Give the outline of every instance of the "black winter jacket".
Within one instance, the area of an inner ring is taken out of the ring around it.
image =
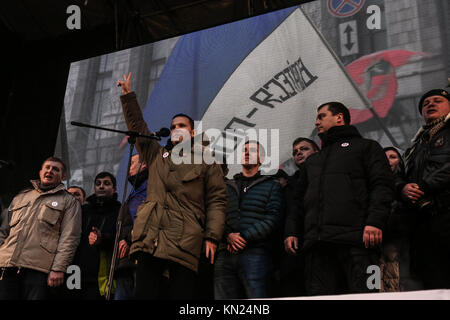
[[[103,200],[94,194],[87,198],[87,203],[82,206],[82,234],[77,252],[74,261],[80,266],[83,282],[97,282],[100,262],[100,251],[105,250],[110,257],[114,248],[114,244],[116,229],[116,223],[121,204],[117,199],[117,194],[114,194],[115,197]],[[93,226],[101,231],[101,242],[97,245],[90,246],[88,238],[92,229]]]
[[[299,214],[300,210],[298,206],[298,201],[296,201],[296,197],[295,190],[296,192],[296,187],[300,182],[300,176],[301,170],[297,170],[293,175],[289,177],[287,185],[285,189],[285,198],[286,210],[284,230],[284,239],[290,236],[294,236],[302,240],[303,230],[303,220],[299,218]]]
[[[247,241],[247,247],[260,247],[271,248],[272,238],[280,224],[282,207],[282,201],[281,186],[279,182],[273,178],[268,176],[261,176],[248,186],[245,190],[246,195],[241,201],[240,196],[240,192],[235,179],[240,179],[241,175],[236,175],[234,180],[229,180],[226,182],[228,195],[228,202],[226,214],[226,220],[224,236],[219,249],[226,249],[227,237],[229,233],[239,232],[243,238]]]
[[[430,209],[436,213],[450,213],[450,113],[446,118],[445,126],[434,135],[430,141],[428,141],[428,133],[421,128],[413,140],[413,146],[406,151],[404,156],[405,160],[406,174],[403,180],[397,179],[396,187],[399,197],[401,197],[401,192],[405,184],[414,182],[418,184],[420,188],[425,194],[422,198],[422,202],[427,201],[431,201]],[[418,203],[422,203],[419,199]]]
[[[386,225],[394,195],[394,179],[385,154],[380,145],[375,141],[362,138],[357,129],[352,126],[337,126],[330,129],[322,136],[322,147],[321,151],[310,156],[301,167],[295,192],[297,213],[294,219],[303,219],[304,227],[304,235],[303,249],[307,248],[318,241],[349,244],[357,246],[363,246],[363,231],[365,226],[370,225],[383,230]],[[294,210],[288,210],[289,215],[295,214]]]

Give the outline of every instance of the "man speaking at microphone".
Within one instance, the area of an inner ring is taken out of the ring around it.
[[[220,166],[216,164],[176,164],[172,162],[170,149],[162,147],[154,139],[137,138],[136,147],[148,166],[150,183],[148,184],[146,201],[139,207],[132,231],[132,243],[130,251],[137,262],[135,295],[135,299],[156,299],[161,297],[159,281],[163,270],[169,269],[169,298],[174,299],[194,299],[199,259],[204,247],[206,256],[213,264],[217,245],[223,234],[225,218],[226,198],[226,188]],[[121,100],[125,119],[129,130],[147,135],[151,134],[144,119],[135,94],[130,87],[131,73],[117,82],[122,89]],[[194,122],[188,115],[181,114],[173,116],[171,124],[171,140],[173,145],[180,143],[190,143],[193,151]]]

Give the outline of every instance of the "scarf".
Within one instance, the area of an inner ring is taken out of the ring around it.
[[[423,130],[422,138],[425,142],[430,143],[436,133],[440,131],[445,125],[445,121],[446,117],[445,116],[431,122],[422,126]]]

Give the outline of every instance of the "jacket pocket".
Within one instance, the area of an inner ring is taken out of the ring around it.
[[[181,240],[183,234],[184,224],[184,217],[181,211],[165,209],[161,221],[160,227],[165,230],[167,237],[177,243]]]
[[[196,167],[186,173],[183,177],[182,180],[183,183],[194,181],[196,179],[201,175],[201,167]]]
[[[140,241],[145,238],[147,232],[149,227],[150,219],[152,212],[155,208],[156,202],[144,201],[138,208],[135,221],[134,222],[132,232],[132,242]]]
[[[189,203],[190,210],[193,210],[193,207],[198,207],[203,209],[204,205],[204,178],[202,174],[202,167],[199,165],[194,165],[196,166],[191,168],[183,174],[181,181],[182,185],[175,192],[177,196],[180,200],[189,199]]]
[[[10,217],[9,224],[10,228],[14,227],[16,225],[20,222],[23,215],[23,213],[29,205],[31,203],[29,202],[25,203],[21,203],[13,207],[9,208],[9,211],[11,215]]]
[[[183,250],[198,258],[200,257],[201,253],[203,238],[203,231],[201,227],[196,220],[186,219],[185,217],[183,225],[183,230],[182,235],[179,242],[179,247]]]
[[[51,204],[45,204],[42,209],[38,216],[39,228],[41,232],[40,239],[40,244],[42,248],[51,253],[55,253],[57,248],[59,237],[59,223],[62,213],[63,207],[58,205],[54,202]]]

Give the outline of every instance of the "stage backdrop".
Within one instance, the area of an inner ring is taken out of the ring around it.
[[[65,117],[61,122],[58,150],[69,164],[70,174],[68,185],[82,185],[88,193],[92,193],[93,177],[100,171],[107,170],[117,175],[119,193],[122,189],[127,157],[127,143],[123,136],[111,133],[73,127],[68,122],[79,121],[119,129],[126,130],[119,99],[120,91],[116,83],[123,73],[133,72],[132,87],[136,92],[146,121],[153,132],[169,126],[171,118],[175,113],[187,113],[200,122],[202,131],[256,130],[257,134],[266,133],[266,172],[271,173],[282,167],[289,175],[296,171],[291,159],[292,142],[299,136],[310,137],[319,142],[314,127],[317,106],[328,101],[341,101],[350,108],[353,122],[364,136],[377,140],[384,146],[394,145],[404,150],[422,122],[416,106],[422,92],[435,87],[445,87],[449,71],[449,62],[446,52],[448,36],[447,25],[450,15],[446,1],[426,1],[399,6],[394,0],[362,0],[360,8],[334,7],[335,1],[319,0],[297,7],[286,9],[148,45],[73,63],[68,82],[65,105]],[[235,131],[233,135],[210,136],[211,144],[217,153],[224,152],[232,164],[244,133]],[[432,22],[435,28],[423,27],[427,15],[420,10],[422,5],[442,16],[442,20],[436,19]],[[231,164],[229,177],[240,170],[240,166]],[[406,22],[403,18],[407,13],[412,16]]]

